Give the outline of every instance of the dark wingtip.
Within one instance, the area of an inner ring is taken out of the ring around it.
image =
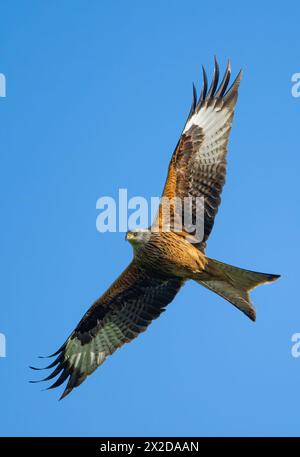
[[[206,71],[204,66],[202,64],[203,79],[203,83],[200,95],[197,102],[195,107],[195,103],[196,89],[193,83],[193,101],[189,116],[189,118],[194,111],[198,111],[205,101],[209,104],[214,100],[223,99],[223,102],[234,105],[237,98],[237,94],[239,85],[243,74],[242,70],[240,70],[236,78],[230,87],[228,88],[229,83],[231,75],[231,65],[230,60],[228,60],[223,78],[219,85],[219,79],[220,73],[218,61],[216,54],[214,57],[214,69],[212,81],[208,90],[208,80]]]
[[[201,94],[202,95],[201,100],[203,100],[207,97],[206,96],[208,84],[208,80],[205,68],[202,64],[203,80],[203,88]]]
[[[194,114],[197,104],[197,91],[194,83],[192,83],[192,102],[190,110],[188,117],[188,120]]]
[[[218,84],[219,78],[219,67],[218,62],[215,55],[214,60],[214,70],[211,84],[206,98],[209,99],[214,96]]]
[[[55,360],[45,367],[38,368],[38,367],[29,366],[30,369],[37,371],[39,371],[52,368],[56,366],[61,361],[62,357],[62,356],[60,353],[59,355]]]
[[[57,379],[51,386],[47,387],[47,390],[55,389],[55,388],[60,386],[70,375],[69,370],[66,369],[62,367],[56,367],[60,369],[58,369],[53,372],[48,378],[47,381],[53,378],[59,374],[60,372],[60,376]]]
[[[197,104],[197,92],[194,82],[193,85],[193,93],[192,108],[194,112]]]
[[[57,351],[50,355],[44,356],[39,356],[37,357],[43,359],[47,358],[51,358],[59,354],[65,349],[66,343],[64,343]]]
[[[73,389],[74,388],[66,388],[60,397],[59,400],[60,401],[66,397],[66,396],[70,394]]]
[[[224,76],[215,94],[216,99],[217,98],[221,98],[224,94],[227,88],[228,84],[230,80],[231,72],[231,67],[230,60],[228,60],[224,75]]]
[[[234,106],[235,103],[237,99],[239,85],[241,81],[242,75],[243,74],[242,70],[240,70],[236,78],[230,87],[224,95],[223,97],[224,103]]]

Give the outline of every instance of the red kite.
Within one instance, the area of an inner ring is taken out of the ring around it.
[[[164,210],[161,203],[156,221],[151,228],[127,232],[126,238],[133,245],[134,257],[130,264],[114,283],[89,309],[67,340],[53,356],[58,356],[47,368],[56,368],[45,380],[49,380],[59,375],[58,379],[48,388],[55,388],[67,380],[67,384],[61,398],[67,395],[101,365],[107,357],[124,344],[131,341],[147,328],[149,324],[161,314],[188,280],[193,280],[224,298],[237,307],[251,319],[255,321],[255,311],[249,297],[249,291],[261,284],[273,281],[280,276],[244,270],[212,259],[205,255],[206,242],[214,225],[214,220],[220,204],[220,197],[225,180],[227,146],[242,73],[241,71],[229,88],[231,70],[229,62],[223,78],[219,86],[219,68],[216,60],[211,86],[208,90],[206,73],[203,67],[203,85],[199,100],[194,86],[192,106],[184,128],[170,163],[163,196],[170,201],[170,230],[163,230]],[[194,232],[189,229],[174,203],[174,197],[181,202],[187,197],[193,200],[189,210],[190,222],[195,223],[197,212],[197,196],[203,204],[202,213],[203,237],[199,240]],[[180,231],[176,230],[175,219],[182,222]]]

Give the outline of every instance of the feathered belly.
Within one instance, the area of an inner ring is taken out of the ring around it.
[[[207,263],[205,255],[192,244],[187,241],[183,237],[179,236],[172,232],[166,232],[168,233],[163,233],[152,235],[150,240],[140,254],[140,259],[149,268],[156,272],[168,275],[185,278],[185,279],[192,278],[195,274],[203,271]]]

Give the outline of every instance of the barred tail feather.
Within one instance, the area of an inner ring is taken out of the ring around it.
[[[250,291],[259,285],[274,281],[280,277],[280,275],[269,274],[251,271],[232,266],[218,261],[216,260],[207,258],[208,262],[207,269],[211,277],[203,279],[200,278],[196,280],[200,284],[216,293],[231,303],[248,316],[251,320],[255,321],[256,317],[256,313],[249,296]]]

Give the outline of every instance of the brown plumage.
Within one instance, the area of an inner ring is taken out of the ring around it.
[[[195,225],[195,215],[196,197],[202,196],[204,200],[204,236],[197,246],[204,251],[206,241],[213,227],[214,219],[221,201],[220,197],[225,180],[226,172],[226,152],[234,111],[234,107],[237,100],[238,88],[242,75],[241,70],[232,85],[225,94],[230,79],[231,71],[230,63],[227,65],[223,79],[218,90],[216,92],[219,76],[219,68],[216,59],[212,84],[207,94],[207,74],[203,68],[204,87],[197,103],[195,89],[191,111],[170,163],[168,175],[162,196],[169,199],[189,197],[192,199],[192,211],[191,218]],[[163,211],[161,207],[156,225],[163,227]],[[171,229],[177,209],[171,204],[172,209],[171,216]],[[181,222],[184,228],[184,221]]]
[[[218,88],[219,68],[215,59],[214,75],[209,89],[207,89],[207,77],[203,68],[203,87],[199,100],[193,86],[193,103],[186,123],[170,163],[162,200],[157,216],[151,228],[127,233],[127,240],[133,245],[134,257],[131,263],[114,283],[89,309],[62,347],[53,355],[57,358],[47,367],[55,370],[44,380],[58,378],[50,388],[57,387],[67,380],[67,385],[61,397],[65,397],[72,389],[80,384],[111,354],[125,343],[132,340],[147,328],[150,323],[161,314],[187,280],[194,280],[232,303],[250,318],[255,321],[255,312],[249,297],[249,291],[260,284],[278,279],[278,275],[259,273],[237,268],[209,258],[205,254],[206,242],[212,229],[220,202],[220,198],[226,175],[226,155],[229,136],[242,73],[240,72],[228,90],[231,73],[229,62],[223,78]],[[196,230],[199,214],[202,214],[202,238]],[[189,205],[182,210],[185,199],[189,199]],[[169,206],[164,206],[164,201],[169,202]]]

